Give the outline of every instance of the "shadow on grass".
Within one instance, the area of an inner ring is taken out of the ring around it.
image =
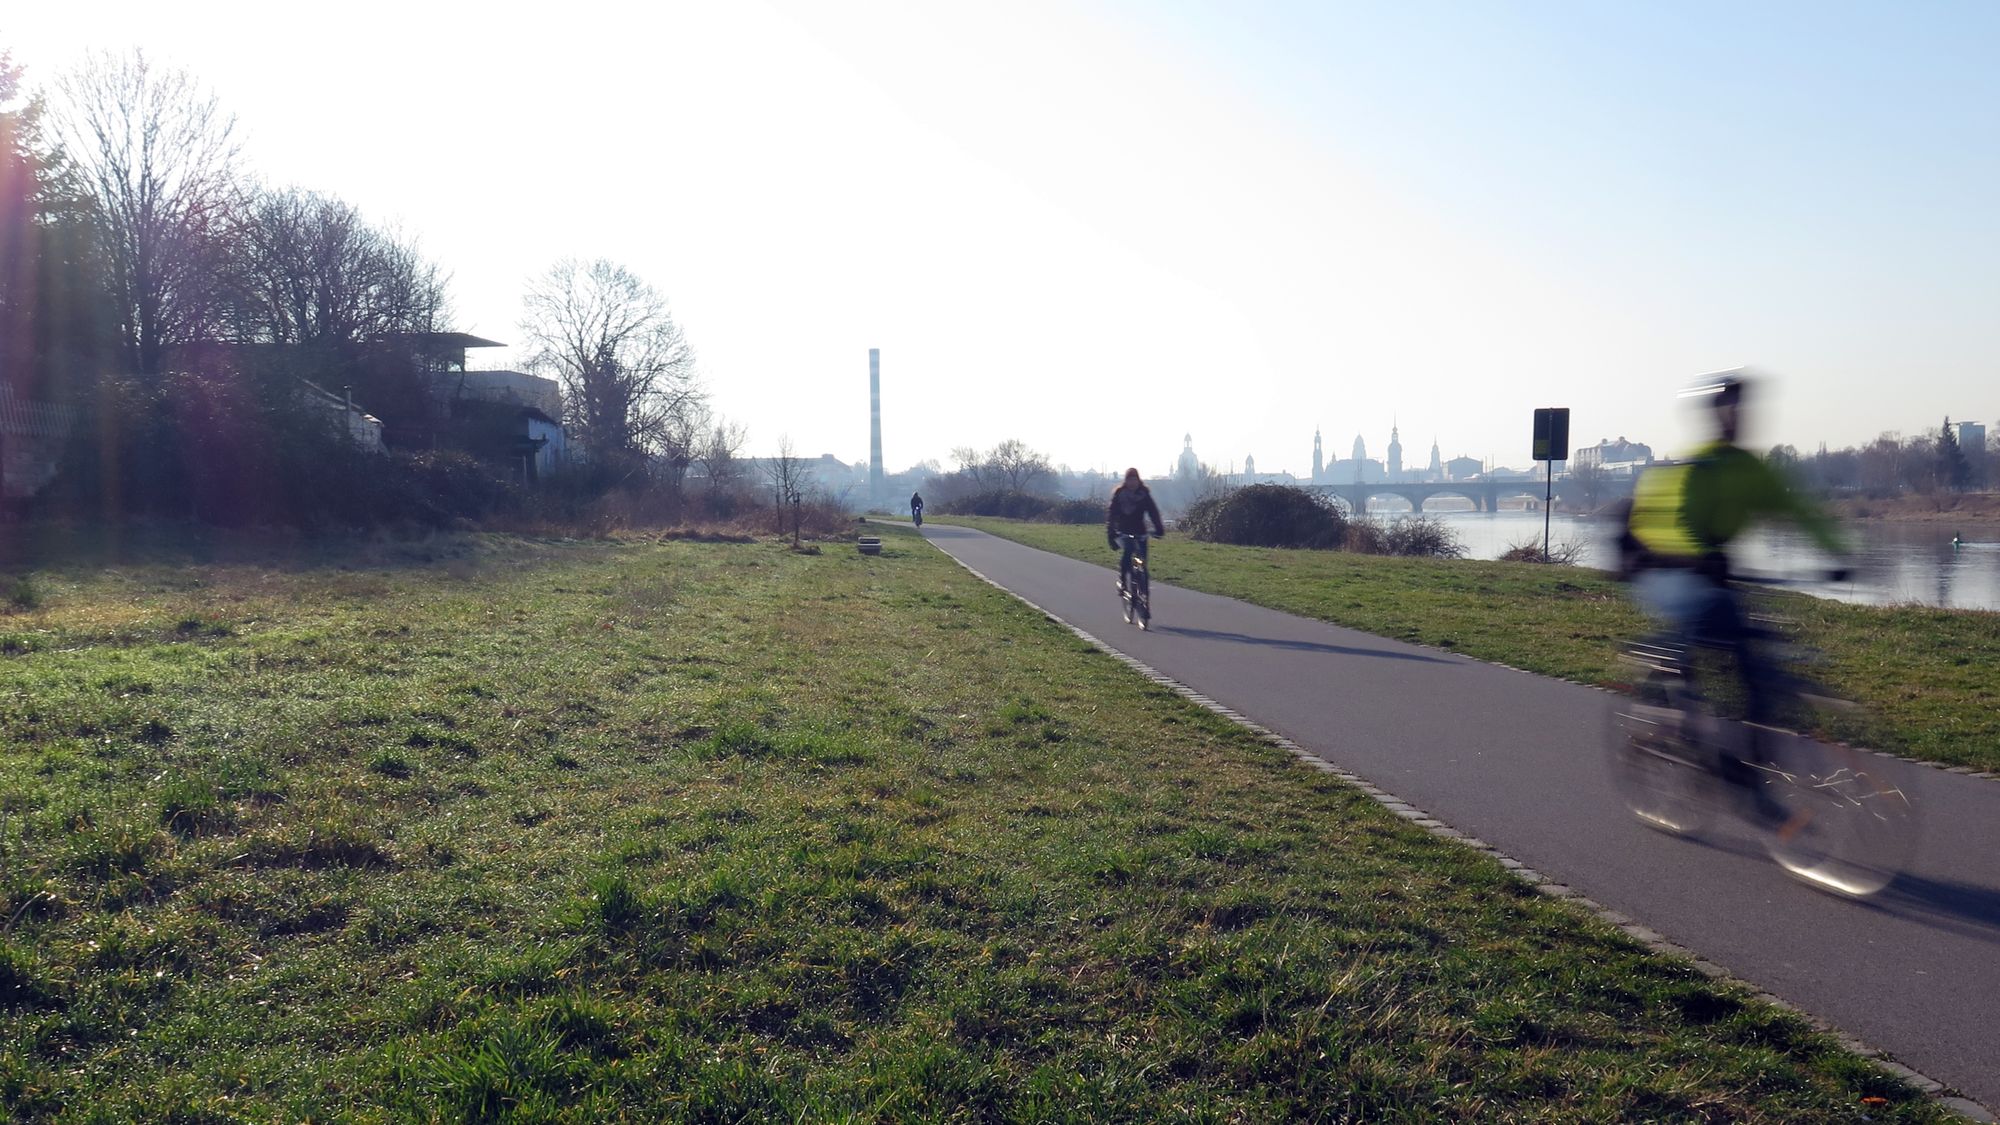
[[[1156,632],[1241,644],[1338,655],[1360,656],[1448,665],[1462,661],[1412,653],[1406,653],[1383,649],[1353,647],[1306,641],[1255,636],[1234,632],[1162,625],[1154,628]]]

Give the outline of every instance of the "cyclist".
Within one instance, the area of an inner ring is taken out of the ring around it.
[[[1146,556],[1146,525],[1149,517],[1155,536],[1164,536],[1164,528],[1158,507],[1136,468],[1128,468],[1121,484],[1112,494],[1107,514],[1107,540],[1111,549],[1122,551],[1117,586],[1122,595],[1135,556],[1143,561]]]
[[[909,503],[913,521],[916,525],[921,526],[924,503],[919,491],[913,493]]]
[[[1747,722],[1764,725],[1775,719],[1774,668],[1754,643],[1738,595],[1730,584],[1730,544],[1748,525],[1760,519],[1788,519],[1803,528],[1829,553],[1840,557],[1847,550],[1832,522],[1766,463],[1737,444],[1748,380],[1741,370],[1731,370],[1701,377],[1685,396],[1706,399],[1716,437],[1686,462],[1650,468],[1639,477],[1621,544],[1621,575],[1631,580],[1636,601],[1680,641],[1728,650],[1744,695]],[[1721,776],[1749,792],[1761,817],[1782,817],[1782,812],[1756,782],[1747,760],[1757,757],[1757,725],[1750,726],[1750,744],[1741,748],[1721,747]]]

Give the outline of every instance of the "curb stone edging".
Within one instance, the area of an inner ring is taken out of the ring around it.
[[[994,580],[925,537],[925,541],[975,577],[1016,600],[1156,684],[1248,731],[1267,744],[1286,751],[1301,763],[1356,788],[1393,814],[1440,838],[1464,845],[1493,859],[1517,879],[1540,894],[1574,904],[1652,952],[1687,963],[1704,977],[1743,989],[1756,999],[1792,1014],[1833,1039],[1841,1047],[1928,1096],[1942,1108],[1974,1122],[1993,1123],[2000,1121],[1986,1106],[1951,1091],[1946,1085],[1893,1059],[1888,1054],[1750,982],[1732,976],[1726,968],[1521,863],[1481,839],[1459,831],[1360,776],[1344,770],[1276,732],[1138,660]],[[2000,776],[1963,767],[1945,767],[1932,763],[1912,763],[1993,780]],[[1914,761],[1885,752],[1884,757]]]

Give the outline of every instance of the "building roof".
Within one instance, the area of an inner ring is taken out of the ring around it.
[[[504,343],[486,339],[462,332],[396,333],[392,338],[420,341],[450,348],[504,347]]]

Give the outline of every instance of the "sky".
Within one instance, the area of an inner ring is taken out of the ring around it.
[[[1442,453],[1526,466],[1535,406],[1569,406],[1578,444],[1624,435],[1672,453],[1699,435],[1673,393],[1700,372],[1750,363],[1768,375],[1752,440],[1838,447],[1960,419],[2000,422],[2000,3],[1994,3],[1191,2],[1118,0],[1066,3],[577,2],[520,9],[357,0],[340,6],[35,0],[0,11],[0,47],[44,83],[92,48],[133,48],[195,73],[237,114],[249,172],[337,196],[409,237],[449,273],[457,328],[515,342],[526,284],[561,257],[618,261],[662,291],[696,349],[717,410],[748,428],[748,451],[868,456],[867,349],[881,348],[885,457],[891,470],[1014,437],[1072,467],[1166,470],[1184,441],[1215,466],[1308,472],[1314,428],[1343,457],[1359,433],[1377,458],[1399,425],[1407,463]],[[520,357],[497,349],[474,361],[505,367]]]

